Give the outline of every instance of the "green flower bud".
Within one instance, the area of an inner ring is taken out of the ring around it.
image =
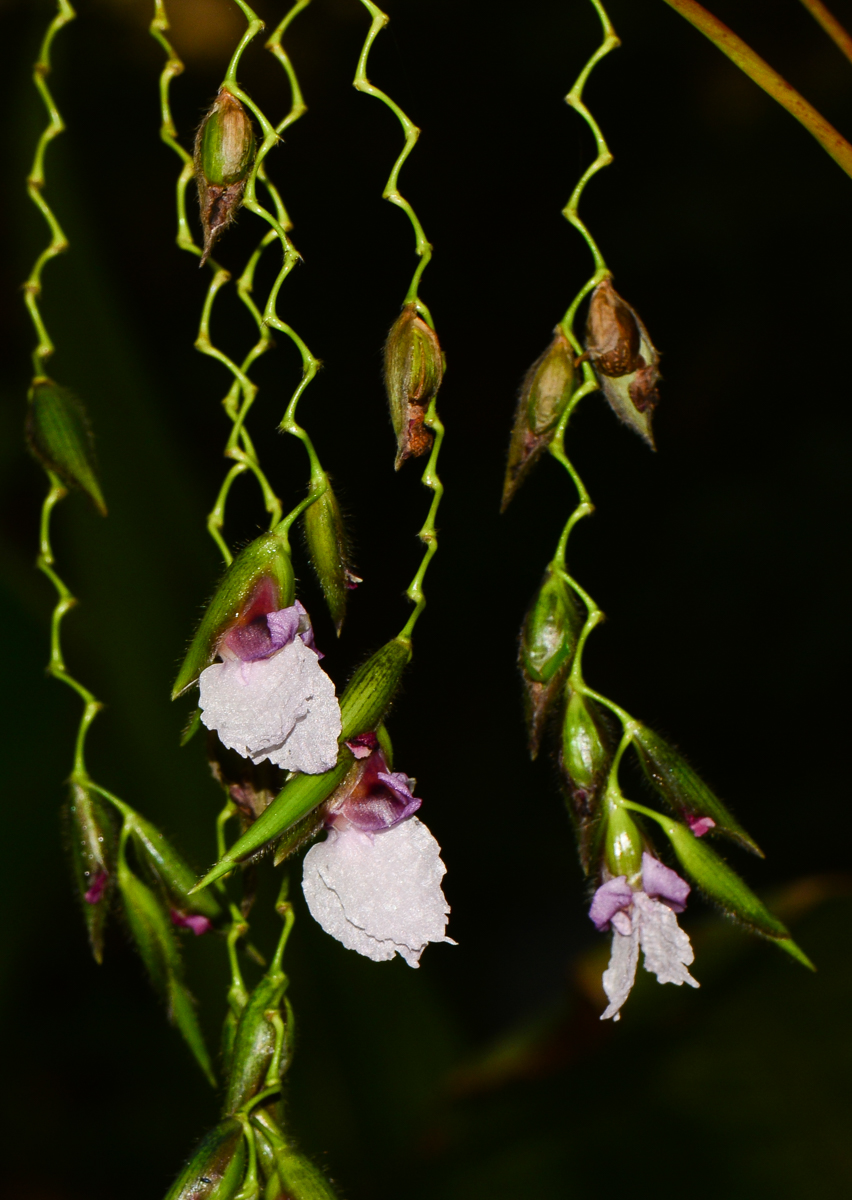
[[[188,896],[197,881],[197,874],[156,827],[137,813],[129,822],[129,829],[138,857],[148,868],[165,893],[170,904],[180,912],[193,912],[206,917],[212,921],[222,916],[222,909],[217,899],[210,893]]]
[[[46,470],[55,473],[66,485],[78,488],[87,494],[101,515],[106,515],[107,510],[96,472],[93,436],[83,404],[74,394],[45,377],[34,380],[30,393],[25,425],[25,435],[30,451]]]
[[[407,304],[389,333],[385,348],[385,384],[393,427],[397,438],[396,470],[408,457],[425,455],[431,447],[432,433],[423,423],[427,408],[439,389],[443,377],[444,361],[437,335],[428,323],[418,314],[416,304]]]
[[[545,574],[543,582],[526,616],[522,627],[519,650],[519,662],[525,689],[525,709],[531,757],[537,757],[546,720],[560,696],[564,684],[570,670],[583,622],[580,606],[573,591],[558,571],[550,567]]]
[[[223,576],[206,608],[200,624],[187,652],[171,693],[173,700],[196,682],[200,674],[214,659],[221,636],[233,626],[247,624],[257,616],[291,606],[295,595],[295,580],[287,542],[275,533],[265,533],[241,550]]]
[[[63,812],[76,887],[82,906],[92,953],[98,963],[102,963],[104,930],[114,881],[115,867],[116,832],[114,815],[110,807],[94,793],[80,784],[72,784]]]
[[[209,1081],[214,1084],[212,1067],[197,1018],[192,999],[183,982],[183,971],[180,951],[169,915],[153,891],[134,875],[120,856],[118,867],[118,884],[129,929],[138,951],[156,989],[165,1000],[169,1017],[176,1025]]]
[[[573,392],[576,374],[572,346],[558,326],[554,338],[547,350],[535,361],[527,373],[521,386],[510,443],[502,498],[501,511],[505,511],[512,498],[538,459],[549,444]]]
[[[267,1014],[278,1013],[287,981],[280,971],[262,978],[251,994],[239,1017],[232,1046],[223,1109],[223,1115],[231,1115],[244,1106],[264,1085],[275,1047],[276,1033],[274,1025]]]
[[[657,386],[660,376],[658,367],[659,355],[636,311],[622,299],[613,287],[610,279],[606,278],[594,289],[589,307],[586,335],[586,355],[593,364],[603,394],[617,416],[637,432],[651,447],[655,448],[651,425],[654,409],[659,400]]]
[[[344,621],[348,591],[362,581],[350,570],[348,543],[339,505],[330,483],[326,479],[326,490],[305,510],[304,525],[308,550],[338,635]]]
[[[203,888],[230,872],[238,863],[293,827],[326,800],[344,779],[353,762],[353,756],[344,743],[360,733],[376,729],[392,702],[411,654],[410,642],[395,638],[377,651],[354,675],[340,700],[342,722],[339,761],[331,771],[316,775],[299,774],[290,779],[272,803],[196,887]]]
[[[232,223],[241,204],[246,183],[255,155],[255,139],[252,121],[240,101],[228,91],[222,89],[201,124],[196,137],[194,158],[204,238],[202,265],[206,262],[214,243],[228,225]]]
[[[656,821],[666,834],[684,871],[710,898],[714,900],[732,917],[746,925],[751,931],[769,938],[804,965],[814,970],[813,964],[794,942],[784,924],[774,916],[744,882],[706,842],[697,838],[687,826],[663,816],[643,806],[626,801],[630,808],[640,812]]]
[[[604,856],[606,864],[612,876],[626,875],[629,879],[641,871],[644,845],[642,835],[636,823],[631,817],[620,798],[608,796],[606,803],[606,825],[604,837]]]
[[[712,791],[668,742],[648,727],[640,726],[634,733],[633,743],[646,776],[655,789],[674,812],[691,826],[702,818],[708,818],[718,831],[726,835],[746,849],[763,858],[763,852]]]
[[[246,1168],[246,1150],[242,1126],[239,1121],[231,1118],[218,1124],[201,1142],[170,1189],[165,1200],[231,1200],[241,1186]]]
[[[575,829],[581,863],[586,874],[590,874],[601,814],[601,804],[612,757],[612,750],[603,714],[593,700],[570,688],[567,692],[568,702],[563,722],[559,764],[569,810]]]

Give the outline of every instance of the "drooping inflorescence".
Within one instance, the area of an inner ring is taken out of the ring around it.
[[[568,541],[575,525],[594,511],[590,496],[564,449],[565,436],[572,413],[585,396],[600,390],[615,414],[653,448],[652,417],[658,400],[659,356],[637,312],[616,291],[605,258],[578,212],[586,184],[613,159],[600,128],[582,98],[591,70],[620,42],[600,0],[590,0],[601,22],[603,38],[565,99],[588,123],[598,152],[578,182],[563,213],[588,244],[596,267],[556,328],[552,343],[529,370],[520,391],[504,483],[504,510],[545,450],[565,468],[577,492],[578,502],[566,521],[553,558],[523,623],[519,652],[531,757],[536,757],[547,729],[558,727],[557,754],[563,789],[584,872],[595,889],[590,914],[598,930],[613,930],[612,956],[602,984],[611,1002],[602,1017],[617,1019],[634,980],[640,948],[647,968],[662,982],[698,984],[686,969],[693,959],[692,948],[673,915],[682,910],[691,886],[660,861],[649,831],[662,829],[682,870],[713,902],[752,931],[766,936],[807,966],[811,965],[782,924],[703,838],[719,835],[758,855],[762,852],[740,824],[670,743],[585,682],[582,657],[588,637],[604,617],[597,604],[568,571]],[[633,750],[648,781],[672,817],[625,798],[618,771],[627,750]],[[589,297],[584,345],[574,329],[579,307]]]

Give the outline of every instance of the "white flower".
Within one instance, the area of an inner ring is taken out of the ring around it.
[[[669,906],[651,898],[643,891],[635,891],[629,911],[621,910],[612,916],[613,936],[612,951],[609,965],[603,976],[603,986],[610,1003],[600,1019],[620,1019],[620,1011],[634,983],[640,946],[643,952],[645,969],[655,974],[660,983],[688,984],[693,987],[700,986],[686,968],[695,958],[688,936],[679,928],[675,914]]]
[[[269,656],[250,661],[233,658],[207,667],[199,676],[201,721],[207,728],[215,730],[223,744],[257,764],[266,759],[288,770],[315,774],[327,771],[336,764],[341,726],[340,710],[332,681],[320,667],[317,654],[297,635],[291,642]]]
[[[446,869],[440,857],[440,848],[426,826],[413,815],[390,828],[368,834],[354,828],[329,830],[326,840],[313,846],[304,858],[302,886],[309,910],[322,927],[344,945],[378,962],[392,959],[397,952],[411,967],[417,967],[423,950],[429,942],[453,941],[444,935],[449,909],[440,885]]]

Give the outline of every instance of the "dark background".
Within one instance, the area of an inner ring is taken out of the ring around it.
[[[660,988],[643,972],[620,1025],[599,1025],[606,946],[592,929],[552,762],[527,760],[514,658],[516,630],[573,498],[562,472],[548,459],[501,520],[496,511],[516,386],[590,269],[587,250],[559,213],[594,150],[586,127],[561,101],[600,35],[586,0],[530,0],[518,9],[457,0],[387,2],[392,22],[376,43],[369,70],[424,129],[400,180],[436,248],[423,287],[450,364],[440,405],[447,427],[440,537],[406,688],[390,722],[400,768],[417,776],[424,817],[443,846],[456,947],[431,947],[419,972],[360,959],[328,938],[301,908],[288,959],[301,1036],[289,1094],[294,1129],[352,1199],[506,1200],[608,1194],[799,1198],[842,1193],[850,1172],[850,821],[847,777],[852,419],[849,376],[852,183],[805,132],[660,0],[612,0],[610,11],[624,44],[596,70],[586,93],[617,160],[587,189],[582,210],[617,277],[665,355],[655,455],[591,396],[573,421],[567,445],[598,506],[572,539],[572,569],[609,615],[586,654],[588,680],[677,741],[763,845],[767,862],[729,856],[784,917],[820,971],[812,977],[772,947],[749,939],[696,901],[686,918],[702,990]],[[108,521],[73,495],[54,518],[59,569],[83,603],[63,627],[69,664],[108,704],[89,737],[92,773],[161,825],[202,868],[213,860],[212,818],[220,803],[199,743],[177,749],[186,707],[167,700],[173,670],[219,567],[203,522],[223,472],[225,370],[192,350],[206,278],[174,244],[174,155],[157,140],[159,49],[147,35],[148,5],[134,0],[79,0],[79,19],[56,39],[53,86],[69,131],[47,151],[48,194],[71,241],[71,253],[46,267],[44,310],[58,349],[50,373],[84,397],[96,427]],[[18,1200],[157,1200],[217,1103],[162,1013],[119,926],[100,969],[90,961],[63,858],[57,818],[79,710],[73,695],[43,675],[52,592],[32,566],[44,479],[20,443],[32,334],[18,291],[47,235],[22,186],[44,114],[28,76],[52,4],[9,0],[0,5],[3,35],[2,354],[3,897],[3,1194]],[[283,288],[279,307],[326,364],[299,410],[349,509],[363,583],[337,645],[302,555],[297,567],[336,681],[402,625],[428,497],[412,464],[397,477],[380,379],[381,347],[415,265],[406,218],[379,198],[401,137],[388,110],[349,86],[368,20],[356,0],[314,0],[287,40],[311,110],[271,158],[305,260]],[[796,0],[715,0],[714,9],[845,132],[852,135],[852,69]],[[172,94],[185,139],[212,98],[243,23],[227,0],[173,0],[174,38],[188,65]],[[263,387],[249,425],[284,504],[299,500],[306,478],[302,448],[273,431],[299,375],[297,353],[283,338],[255,372]],[[208,937],[187,946],[192,984],[214,1045],[225,983],[222,943]],[[283,74],[258,43],[246,54],[241,78],[271,115],[289,106]],[[234,544],[252,537],[264,518],[247,476],[235,486],[226,534]],[[213,338],[237,354],[252,335],[241,306],[222,295]],[[220,248],[223,263],[238,266],[259,232],[247,213]],[[258,912],[256,939],[268,946],[274,928]],[[850,0],[831,0],[838,18],[852,23]],[[274,22],[283,6],[257,0],[260,13]]]

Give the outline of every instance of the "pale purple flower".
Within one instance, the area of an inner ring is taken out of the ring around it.
[[[631,887],[625,874],[608,880],[598,888],[592,901],[589,914],[599,931],[612,926],[613,936],[612,951],[609,965],[603,976],[603,985],[610,1002],[601,1019],[620,1019],[620,1011],[634,983],[640,948],[643,952],[645,969],[657,975],[658,982],[700,986],[685,968],[692,963],[694,956],[688,937],[678,926],[675,914],[683,911],[691,887],[679,875],[648,853],[642,853],[641,887]]]
[[[716,826],[716,822],[712,818],[706,817],[699,818],[691,814],[687,814],[686,819],[691,831],[695,836],[700,838],[710,830]]]
[[[245,625],[232,627],[221,640],[217,649],[223,661],[206,668],[199,678],[201,719],[206,728],[215,730],[223,744],[257,764],[267,759],[285,769],[313,774],[329,771],[337,761],[341,725],[340,710],[332,682],[319,665],[319,654],[314,645],[312,627],[305,609],[298,601],[290,607],[258,617]]]
[[[412,794],[414,781],[401,772],[389,772],[383,751],[379,748],[374,734],[362,735],[347,744],[358,760],[358,765],[330,801],[326,820],[328,825],[344,830],[351,826],[363,832],[372,833],[391,828],[417,811],[423,802]],[[366,757],[362,757],[359,751],[366,751]]]
[[[190,929],[196,936],[200,936],[213,929],[213,923],[206,917],[199,914],[185,914],[174,909],[170,909],[170,916],[172,923],[176,926]]]

